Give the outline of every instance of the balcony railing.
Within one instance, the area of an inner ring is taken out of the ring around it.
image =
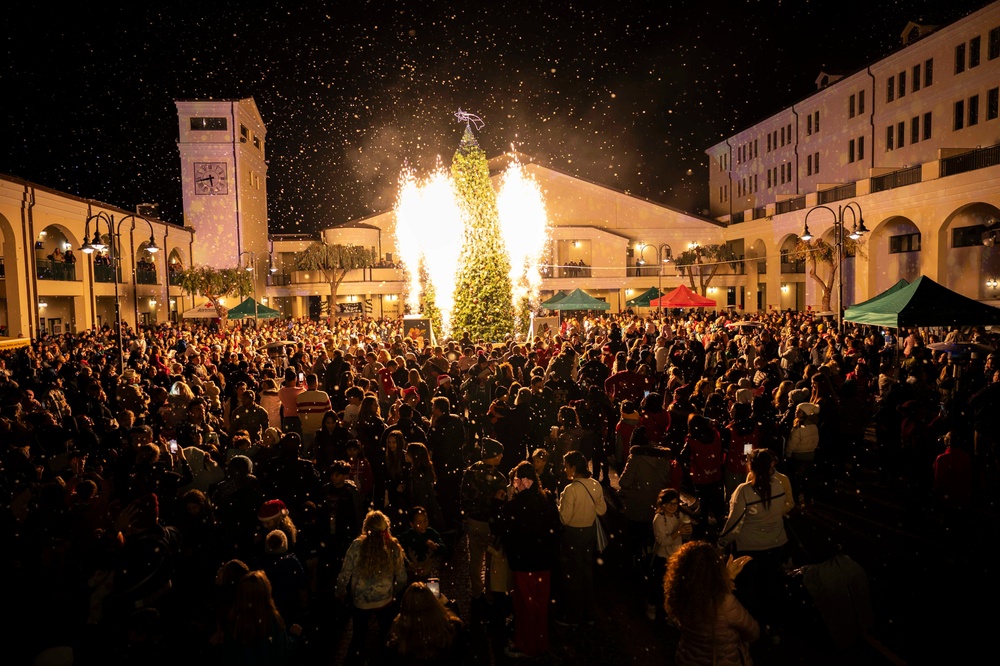
[[[170,273],[168,276],[168,282],[170,286],[181,286],[181,275],[178,273]]]
[[[45,260],[37,261],[37,278],[43,280],[72,281],[76,281],[76,265],[73,263],[68,263],[57,261]]]
[[[804,195],[797,197],[776,203],[776,213],[781,214],[804,209],[805,208],[806,200]]]
[[[888,173],[881,176],[872,177],[870,180],[870,192],[875,193],[889,190],[913,184],[920,183],[922,178],[922,167],[918,165],[916,166],[903,169]]]
[[[291,275],[282,273],[275,273],[267,276],[267,286],[285,286],[291,284]]]
[[[851,198],[856,196],[856,182],[853,182],[824,190],[818,191],[818,204],[826,204],[844,199]]]
[[[136,269],[136,283],[144,285],[154,285],[158,284],[157,280],[156,269]]]
[[[117,272],[114,266],[106,264],[96,264],[94,267],[94,278],[95,282],[104,283],[114,283],[115,281]]]
[[[805,264],[805,260],[789,261],[782,260],[781,265],[781,274],[804,274],[806,271]]]
[[[745,211],[741,211],[735,212],[731,215],[730,220],[730,224],[736,224],[744,222],[745,216]]]
[[[767,215],[766,206],[761,206],[753,209],[752,216],[752,220],[764,219]]]
[[[941,160],[940,173],[941,177],[967,172],[1000,164],[1000,145],[977,149]]]

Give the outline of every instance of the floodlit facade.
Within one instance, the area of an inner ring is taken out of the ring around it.
[[[903,31],[901,48],[889,56],[845,77],[821,72],[815,93],[709,148],[710,215],[728,224],[726,239],[742,239],[747,250],[747,290],[757,294],[757,307],[816,307],[820,297],[815,282],[805,274],[806,267],[785,257],[803,231],[807,214],[811,234],[832,240],[841,206],[853,201],[860,206],[869,233],[860,256],[844,260],[844,306],[860,302],[892,286],[899,279],[925,275],[969,297],[995,303],[1000,294],[994,283],[1000,272],[1000,256],[992,244],[993,228],[1000,228],[1000,12],[1000,3],[993,3],[943,28],[910,23]],[[849,212],[844,216],[849,232],[854,222]],[[832,211],[813,208],[827,205]]]
[[[1000,305],[1000,251],[993,242],[1000,227],[1000,2],[995,2],[947,26],[906,25],[898,51],[851,74],[820,72],[815,93],[708,148],[710,217],[694,215],[577,178],[519,155],[524,171],[540,185],[551,226],[541,297],[579,288],[623,311],[629,299],[657,285],[664,289],[690,283],[671,260],[693,245],[726,244],[736,260],[720,265],[706,292],[721,307],[749,311],[819,309],[821,294],[806,265],[789,257],[807,223],[812,234],[834,243],[839,219],[850,232],[859,210],[869,231],[858,253],[842,260],[843,306],[869,299],[904,278],[911,280],[923,274],[967,296]],[[140,206],[139,215],[0,174],[0,337],[23,337],[88,328],[115,320],[114,286],[117,279],[121,317],[130,323],[169,320],[197,303],[171,282],[170,274],[193,265],[251,267],[254,271],[256,297],[290,317],[318,317],[330,312],[392,317],[404,314],[405,279],[395,242],[395,214],[389,211],[322,230],[316,235],[267,235],[265,124],[252,99],[176,101],[184,222],[182,226],[159,220],[154,205]],[[346,273],[334,296],[326,275],[296,269],[296,255],[318,240],[373,248],[378,264]],[[78,251],[88,236],[87,219],[99,212],[125,223],[116,228],[121,267],[117,272],[104,260]],[[500,156],[489,163],[495,187],[510,156]],[[74,265],[58,259],[56,251],[69,247],[78,257]],[[145,256],[150,230],[161,253]],[[828,278],[829,267],[819,265],[819,277]]]
[[[8,176],[0,176],[0,338],[36,338],[42,331],[55,334],[82,330],[115,322],[116,281],[120,316],[131,325],[165,321],[193,303],[171,279],[179,265],[188,265],[195,237],[193,229],[158,220],[156,205],[140,205],[135,212],[62,193]],[[80,248],[97,233],[108,249],[102,252],[84,253]],[[118,270],[112,263],[111,237],[115,237]],[[147,252],[151,237],[158,252]]]

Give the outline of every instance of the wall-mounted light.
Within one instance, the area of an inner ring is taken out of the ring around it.
[[[47,306],[47,302],[43,301],[39,301],[38,305],[39,309],[46,308]]]
[[[581,245],[580,241],[576,240],[577,241],[573,241],[573,244],[574,248],[579,248]]]
[[[1000,284],[996,278],[991,278],[986,281],[986,286],[990,289],[997,289]]]
[[[268,301],[268,298],[266,297],[262,297],[261,299],[261,303],[266,305]]]
[[[225,305],[225,298],[220,298],[219,297],[218,302],[220,305]]]
[[[707,292],[711,294],[715,294],[717,291],[717,287],[708,287]]]
[[[692,250],[696,249],[699,245],[698,241],[693,241],[688,243],[688,250]]]
[[[787,293],[789,290],[789,285],[785,284],[782,284],[781,289],[782,292]]]
[[[629,288],[630,289],[626,289],[625,292],[626,296],[627,296],[631,295],[634,291],[633,289]]]
[[[63,247],[63,249],[64,251],[69,250],[73,247],[72,246],[69,242],[64,242]]]
[[[39,232],[39,238],[44,237],[47,235],[47,231],[43,230]]]
[[[157,302],[156,299],[151,297],[149,300],[149,304],[152,308],[153,307],[155,306]]]
[[[176,299],[170,299],[169,303],[171,304],[169,305],[175,305],[176,303]]]

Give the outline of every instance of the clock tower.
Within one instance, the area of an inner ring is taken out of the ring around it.
[[[179,124],[178,150],[180,156],[184,222],[195,229],[191,261],[194,266],[230,267],[250,267],[252,251],[255,260],[254,273],[258,296],[262,295],[268,266],[265,136],[264,125],[253,98],[225,100],[176,100]]]

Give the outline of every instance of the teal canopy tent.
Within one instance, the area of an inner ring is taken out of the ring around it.
[[[281,313],[277,310],[268,307],[257,302],[255,307],[255,300],[252,298],[248,298],[241,303],[228,311],[228,319],[235,320],[247,318],[270,319],[280,317]]]
[[[650,304],[651,301],[658,298],[663,295],[658,288],[654,286],[638,296],[626,301],[626,307],[651,307]]]
[[[984,304],[953,291],[924,276],[920,276],[912,283],[897,289],[891,293],[885,293],[856,306],[847,309],[844,313],[844,320],[856,323],[895,328],[902,326],[924,327],[937,326],[1000,325],[1000,309]]]
[[[558,291],[549,299],[541,304],[542,308],[552,309],[551,306],[556,304],[565,299],[567,295],[562,291]]]
[[[563,311],[598,310],[610,310],[610,304],[587,294],[578,288],[561,300],[553,305],[544,305],[549,309]]]

